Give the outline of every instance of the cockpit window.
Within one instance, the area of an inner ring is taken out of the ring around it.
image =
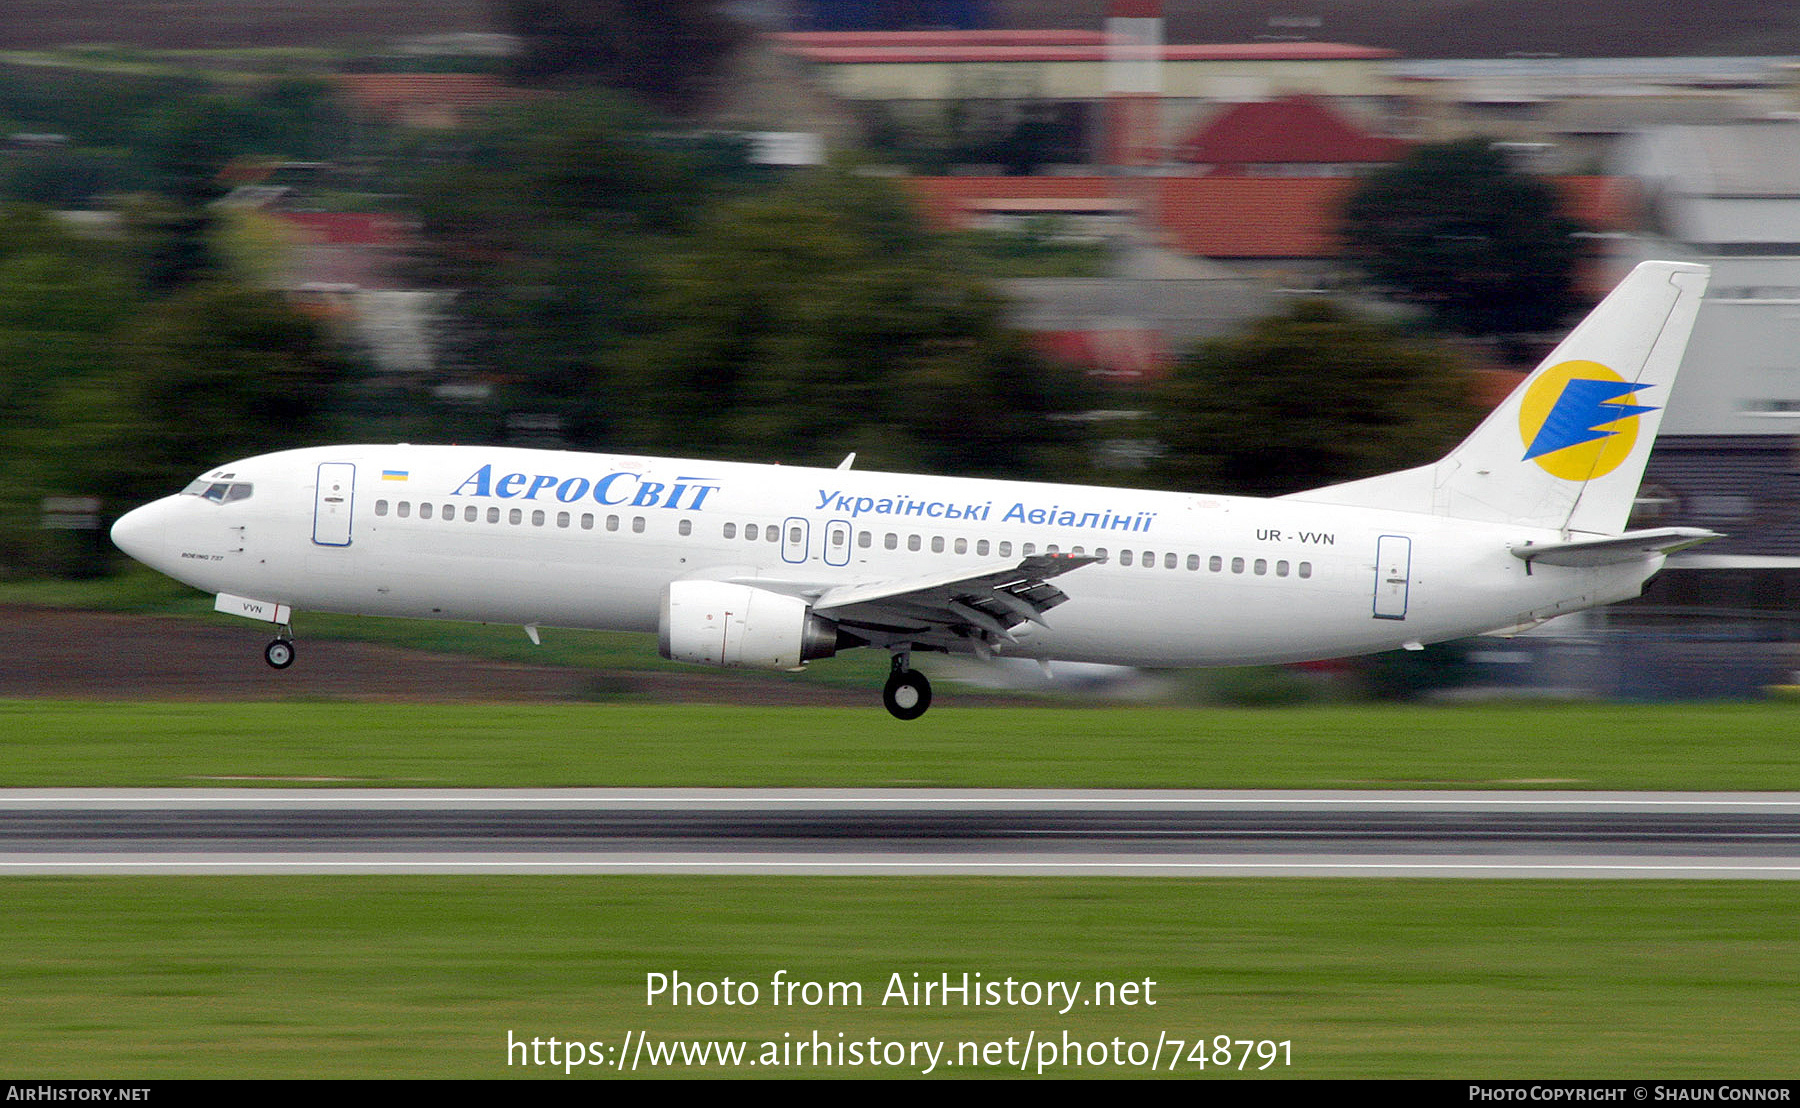
[[[219,481],[202,478],[196,480],[183,489],[181,495],[193,495],[218,503],[225,503],[247,499],[253,494],[253,484],[246,482]]]

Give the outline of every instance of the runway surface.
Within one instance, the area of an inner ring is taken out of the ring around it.
[[[1508,792],[569,789],[561,790],[362,790],[265,788],[0,790],[0,874],[506,873],[927,874],[1181,876],[1335,876],[1800,879],[1800,794]]]

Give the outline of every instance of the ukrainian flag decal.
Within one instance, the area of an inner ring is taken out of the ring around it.
[[[1582,481],[1612,473],[1631,453],[1638,437],[1638,416],[1658,408],[1635,403],[1635,394],[1651,385],[1630,383],[1601,363],[1575,359],[1552,366],[1526,391],[1520,410],[1520,435],[1526,449],[1522,460],[1533,460],[1545,471],[1563,480]]]
[[[409,477],[409,470],[404,470],[384,469],[381,474],[381,479],[385,481],[407,481]]]

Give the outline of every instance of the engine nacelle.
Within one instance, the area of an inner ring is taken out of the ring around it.
[[[835,655],[838,639],[836,624],[812,614],[806,600],[749,586],[713,581],[675,581],[664,590],[659,623],[659,651],[665,659],[725,667],[750,667],[786,670],[799,667],[804,661]]]

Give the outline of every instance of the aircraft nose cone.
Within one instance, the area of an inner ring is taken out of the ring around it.
[[[154,565],[156,553],[164,543],[165,514],[162,510],[162,502],[158,501],[127,512],[115,522],[110,532],[113,543],[121,550],[133,558],[147,565]]]

